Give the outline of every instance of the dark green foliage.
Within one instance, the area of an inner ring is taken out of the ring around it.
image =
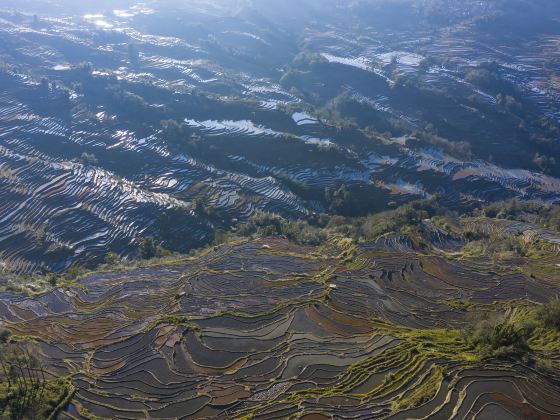
[[[478,241],[484,240],[489,238],[490,237],[487,233],[480,230],[468,230],[464,232],[465,239],[466,238],[469,242]]]
[[[69,393],[70,385],[65,379],[51,380],[46,380],[46,372],[40,362],[33,354],[34,350],[32,343],[10,343],[8,344],[0,344],[0,418],[15,419],[46,419],[54,415],[59,405]]]
[[[478,348],[480,353],[483,358],[519,358],[525,356],[530,350],[527,340],[531,333],[531,326],[519,327],[510,323],[494,323],[487,320],[477,322],[477,325],[471,329],[469,339],[472,344]]]
[[[164,120],[160,123],[163,130],[162,135],[164,140],[170,149],[170,150],[177,151],[181,150],[185,147],[188,135],[188,129],[185,125],[174,120]]]
[[[490,204],[482,208],[481,212],[484,216],[492,218],[515,220],[531,223],[535,223],[547,228],[560,232],[560,206],[556,205],[550,205],[534,201],[528,201],[510,200],[505,202],[498,202]]]
[[[534,164],[542,171],[546,173],[550,173],[552,168],[556,165],[557,162],[555,157],[551,156],[549,156],[537,152],[534,156],[533,161]]]
[[[428,130],[423,132],[419,132],[415,133],[421,141],[423,141],[431,145],[444,150],[451,155],[464,160],[470,160],[473,156],[471,145],[469,142],[463,141],[452,141],[438,135],[429,129],[433,127],[427,126]]]
[[[84,273],[85,269],[79,265],[75,264],[65,271],[64,275],[67,280],[74,280]]]
[[[208,219],[212,221],[216,221],[216,220],[220,219],[220,215],[216,208],[211,204],[206,204],[201,200],[195,200],[194,203],[195,211],[199,214],[204,216]]]
[[[154,117],[156,113],[154,109],[151,108],[149,103],[139,94],[129,91],[118,85],[114,85],[107,87],[105,93],[109,95],[107,99],[111,101],[113,106],[120,111],[120,114],[132,119],[144,118],[148,119]]]
[[[343,235],[357,240],[376,240],[379,236],[389,233],[401,233],[419,239],[423,233],[422,224],[424,220],[437,215],[454,214],[448,210],[439,206],[437,199],[417,201],[401,206],[394,210],[382,212],[365,217],[352,217],[320,215],[311,216],[308,220],[288,221],[277,215],[261,212],[253,216],[237,230],[237,235],[242,237],[259,236],[284,236],[296,243],[311,245],[318,245],[324,242],[332,235]],[[346,188],[342,188],[333,196],[344,199],[347,192]]]
[[[157,219],[157,232],[154,238],[159,243],[159,251],[162,257],[170,253],[169,249],[179,252],[187,253],[191,250],[209,244],[202,238],[197,238],[189,237],[182,228],[184,224],[185,213],[183,209],[169,209],[160,213]],[[211,234],[210,229],[215,229],[208,226],[209,217],[200,217],[199,227]],[[210,219],[211,222],[215,222],[215,219]],[[195,202],[195,207],[198,205]]]
[[[436,200],[422,200],[403,205],[394,210],[379,213],[364,217],[350,217],[321,215],[306,221],[287,221],[279,216],[262,212],[257,214],[239,228],[237,235],[242,236],[277,236],[282,235],[297,243],[308,244],[319,244],[325,241],[330,235],[341,234],[359,240],[376,240],[379,236],[389,233],[401,233],[420,237],[422,233],[421,225],[423,220],[438,215],[449,213],[446,209],[440,207]],[[348,189],[340,188],[334,195],[334,199],[347,200]]]
[[[162,246],[161,242],[152,237],[144,237],[139,241],[138,250],[139,255],[142,259],[147,260],[169,256],[173,253]]]
[[[465,77],[466,81],[482,88],[497,95],[497,97],[499,103],[501,98],[501,105],[508,105],[514,109],[522,106],[513,97],[518,93],[516,87],[507,80],[502,77],[499,70],[499,65],[495,62],[486,62],[488,63],[483,63],[477,67],[472,68],[466,72]]]
[[[503,107],[509,111],[514,113],[521,112],[524,106],[513,97],[509,95],[504,95],[500,93],[496,96],[497,103],[498,105]]]
[[[362,236],[366,239],[374,239],[384,234],[393,232],[398,233],[412,233],[410,232],[422,233],[419,227],[424,219],[430,218],[436,215],[444,214],[446,210],[440,207],[436,200],[424,200],[409,203],[399,207],[394,210],[373,215],[367,218],[362,225],[360,230]]]
[[[361,216],[379,211],[386,210],[385,204],[388,200],[388,194],[386,190],[379,188],[375,186],[359,184],[344,184],[338,187],[326,190],[325,197],[328,207],[329,212],[333,214],[337,214],[345,216]]]
[[[230,238],[230,234],[228,232],[221,229],[217,229],[214,233],[214,242],[213,240],[214,245],[218,245],[223,244],[228,242]]]
[[[295,243],[307,245],[319,245],[327,239],[328,235],[327,231],[319,227],[310,225],[308,222],[300,220],[298,221],[288,221],[277,215],[262,212],[255,215],[246,223],[241,226],[237,233],[241,236],[260,236],[264,237],[273,236],[284,236]]]
[[[307,222],[301,221],[288,221],[282,224],[282,233],[290,240],[297,243],[307,245],[319,245],[325,242],[328,236],[327,232],[321,229],[311,226]]]
[[[510,253],[516,256],[527,256],[527,247],[525,242],[514,236],[509,235],[504,240],[500,242],[500,245],[498,251],[502,251],[505,252]]]
[[[57,286],[59,279],[59,278],[58,274],[54,273],[50,273],[47,277],[47,280],[50,286],[55,287]]]
[[[361,127],[371,128],[377,132],[387,132],[389,138],[391,135],[400,136],[408,133],[408,127],[399,120],[389,118],[385,115],[375,109],[373,105],[365,101],[360,101],[352,97],[348,92],[344,92],[330,101],[323,107],[317,111],[318,115],[324,120],[328,120],[331,124],[336,121],[336,125],[344,125],[344,122],[349,120]]]
[[[544,323],[545,327],[560,330],[560,299],[557,299],[541,307],[538,312],[538,318]]]
[[[93,72],[93,64],[90,62],[82,62],[84,63],[80,63],[77,67],[77,70],[84,80],[90,77],[92,72]]]
[[[280,216],[262,212],[259,212],[250,218],[248,222],[242,225],[238,231],[238,234],[242,236],[250,236],[254,235],[263,236],[277,236],[282,234],[282,225],[284,221]]]
[[[3,328],[0,328],[0,344],[5,344],[8,340],[11,334],[12,333],[8,330]]]
[[[477,68],[470,70],[466,75],[464,80],[482,87],[491,87],[498,80],[495,74],[487,69],[483,68]]]
[[[104,260],[105,264],[110,265],[114,265],[118,263],[119,261],[119,255],[113,252],[110,252],[105,255]]]
[[[141,258],[146,260],[154,258],[158,255],[158,248],[159,246],[155,240],[151,237],[146,237],[141,240],[138,248],[140,253]]]
[[[34,234],[35,238],[35,242],[37,246],[44,249],[48,246],[47,232],[49,225],[48,227],[48,222],[44,222],[36,229]]]

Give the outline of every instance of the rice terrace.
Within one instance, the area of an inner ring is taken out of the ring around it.
[[[560,419],[560,4],[555,0],[146,0],[2,0],[0,7],[0,419],[245,419],[477,419]]]
[[[559,411],[560,389],[557,383],[560,332],[541,324],[534,304],[548,302],[553,291],[558,292],[556,265],[560,259],[554,252],[527,259],[492,260],[488,258],[435,255],[397,246],[399,240],[354,244],[347,239],[334,237],[322,246],[301,246],[284,239],[259,239],[234,242],[209,249],[193,257],[158,262],[135,268],[85,274],[65,285],[34,298],[2,294],[1,315],[12,334],[33,338],[35,351],[49,375],[66,381],[59,391],[70,416],[89,418],[285,418],[303,413],[309,418],[377,416],[403,418],[500,415],[509,412],[522,413],[529,418],[550,418]],[[504,316],[512,324],[528,330],[528,342],[510,343],[506,332],[497,344],[489,343],[485,352],[521,352],[527,360],[494,359],[471,344],[467,334],[495,316]]]

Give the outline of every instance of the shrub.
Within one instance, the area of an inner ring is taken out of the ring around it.
[[[47,280],[50,286],[51,285],[52,287],[56,287],[58,283],[59,277],[56,273],[51,273],[47,276]]]
[[[544,323],[545,327],[560,330],[560,299],[557,299],[541,307],[538,312],[538,318]]]
[[[140,243],[139,247],[139,251],[142,258],[147,260],[156,257],[158,252],[158,246],[154,238],[150,237],[144,237]]]
[[[186,125],[178,122],[174,120],[164,120],[160,122],[162,129],[162,136],[168,147],[173,151],[180,151],[184,146],[187,140],[188,136],[188,130]]]
[[[364,216],[370,213],[387,209],[384,203],[387,203],[388,195],[387,191],[374,185],[364,185],[355,183],[353,184],[344,184],[325,190],[325,201],[330,213],[335,214],[352,217]]]
[[[226,243],[230,240],[230,236],[228,232],[221,229],[217,229],[214,233],[214,239],[213,241],[214,245],[218,245]]]
[[[532,223],[536,223],[542,226],[553,230],[560,231],[560,206],[554,205],[549,205],[544,203],[533,201],[518,201],[513,199],[506,201],[493,203],[483,207],[481,212],[483,216],[494,218],[499,218],[522,221]]]
[[[3,344],[7,342],[11,334],[12,333],[8,330],[3,328],[0,328],[0,344]]]
[[[420,226],[424,219],[430,218],[441,213],[442,210],[435,200],[419,200],[403,205],[391,211],[376,214],[368,217],[362,226],[362,235],[367,239],[375,239],[381,235],[394,232],[399,233],[416,235],[421,233]]]
[[[238,234],[242,236],[257,236],[261,237],[274,236],[286,236],[289,240],[299,244],[308,245],[320,245],[329,238],[327,230],[318,226],[312,226],[307,222],[302,220],[294,221],[288,221],[277,215],[262,212],[258,212],[239,228]]]
[[[88,166],[94,166],[98,164],[98,160],[96,156],[95,155],[91,153],[83,152],[80,157],[80,161],[83,165]]]
[[[104,260],[105,264],[110,265],[114,265],[118,263],[119,261],[119,255],[113,252],[110,252],[105,255]]]
[[[301,221],[289,221],[282,224],[282,233],[290,240],[297,243],[305,245],[319,245],[326,241],[328,236],[326,230],[311,226],[305,222]]]
[[[68,280],[74,280],[84,273],[84,268],[76,264],[73,264],[65,273],[65,278]]]
[[[513,324],[507,322],[495,324],[487,320],[478,323],[476,327],[470,331],[470,342],[477,347],[480,353],[483,358],[518,358],[523,356],[530,350],[527,341],[528,336],[531,332],[524,327],[519,327]]]
[[[496,76],[486,69],[482,68],[471,69],[465,76],[465,81],[484,87],[490,86],[496,82]]]
[[[241,226],[238,232],[241,236],[251,236],[255,235],[260,236],[277,236],[282,234],[282,228],[283,220],[280,216],[273,214],[262,212],[258,212],[250,218],[246,223]]]

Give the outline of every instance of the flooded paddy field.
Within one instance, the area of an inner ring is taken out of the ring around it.
[[[136,0],[3,0],[0,6],[0,368],[0,417],[17,413],[13,364],[24,359],[3,354],[32,349],[34,363],[26,368],[30,381],[38,365],[47,384],[45,413],[30,418],[91,419],[370,419],[374,418],[547,419],[560,418],[560,212],[560,59],[559,4],[553,0],[344,1],[334,0]]]
[[[360,21],[360,36],[342,22],[360,17],[343,14],[339,25],[330,19],[294,29],[281,14],[267,16],[271,26],[260,25],[250,8],[232,16],[224,4],[198,2],[161,8],[155,2],[129,3],[117,9],[91,5],[64,8],[53,4],[37,15],[25,1],[17,5],[7,4],[0,9],[1,71],[0,114],[0,200],[5,217],[0,220],[0,247],[4,264],[14,271],[63,270],[74,262],[97,262],[109,251],[128,256],[140,237],[157,237],[166,248],[181,252],[212,241],[215,228],[227,229],[261,210],[297,219],[332,210],[325,192],[349,185],[379,210],[414,199],[440,195],[453,206],[512,198],[558,202],[560,189],[558,151],[557,35],[545,25],[541,31],[531,30],[522,40],[503,39],[467,19],[437,25],[434,31],[418,25],[388,29],[377,21]],[[470,5],[483,14],[495,10],[490,6]],[[463,6],[455,5],[458,16],[463,16]],[[214,216],[197,206],[202,201]]]
[[[419,418],[423,417],[448,418],[453,412],[463,419],[522,413],[537,418],[553,418],[560,414],[557,361],[545,369],[504,360],[482,361],[461,334],[474,318],[520,310],[510,308],[510,303],[544,303],[560,291],[552,276],[531,277],[511,266],[506,271],[489,260],[458,260],[370,243],[356,245],[334,239],[320,247],[299,246],[280,238],[227,244],[194,257],[117,272],[99,272],[86,275],[74,283],[31,298],[7,294],[0,295],[0,320],[15,334],[34,337],[37,353],[49,375],[70,377],[74,392],[60,418],[287,418]],[[558,349],[535,341],[534,357],[559,361]]]

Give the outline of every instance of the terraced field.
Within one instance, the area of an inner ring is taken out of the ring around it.
[[[483,360],[466,338],[465,330],[474,320],[494,315],[513,320],[560,292],[557,267],[560,258],[552,253],[531,263],[544,268],[537,276],[530,276],[522,269],[528,262],[509,263],[507,267],[487,259],[459,259],[395,248],[390,242],[353,244],[344,238],[334,238],[320,247],[303,247],[279,238],[231,243],[188,258],[126,271],[93,273],[34,298],[5,294],[0,296],[0,320],[13,334],[36,339],[36,352],[52,377],[71,377],[73,393],[60,418],[312,418],[552,418],[560,416],[559,350],[549,333],[532,337],[530,362],[495,359]]]
[[[298,220],[316,212],[335,212],[324,192],[349,185],[370,202],[368,213],[414,199],[441,195],[451,205],[468,207],[474,203],[518,197],[551,203],[560,201],[559,163],[553,158],[559,151],[555,131],[546,131],[537,121],[557,122],[557,53],[554,35],[545,27],[530,31],[519,43],[482,29],[470,19],[471,13],[492,16],[496,6],[454,2],[452,12],[461,17],[427,32],[426,23],[385,28],[384,23],[342,7],[339,15],[317,14],[320,6],[311,1],[299,17],[290,16],[288,5],[265,9],[258,3],[242,6],[232,14],[229,2],[193,2],[160,6],[155,2],[128,2],[114,11],[111,5],[61,4],[28,1],[4,3],[0,10],[0,86],[0,249],[3,266],[19,272],[63,270],[73,263],[98,263],[110,250],[122,256],[131,256],[139,237],[153,237],[173,251],[185,251],[211,241],[215,228],[227,229],[262,210]],[[509,111],[497,99],[500,92],[472,81],[469,72],[494,61],[501,91],[514,84],[524,113]],[[176,121],[176,133],[160,121]],[[323,18],[307,25],[306,15]],[[196,205],[203,202],[211,214]],[[467,142],[472,150],[461,150]]]
[[[388,419],[560,419],[560,31],[560,3],[553,0],[354,0],[96,0],[2,0],[0,6],[0,418],[28,419]]]

